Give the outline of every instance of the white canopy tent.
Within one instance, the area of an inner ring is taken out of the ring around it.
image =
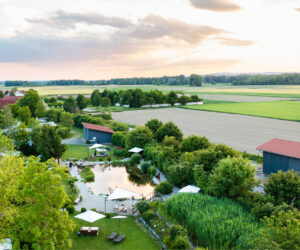
[[[199,193],[200,190],[202,190],[198,187],[190,185],[189,185],[187,186],[186,186],[179,190],[178,193]]]
[[[98,148],[103,147],[107,147],[105,145],[101,144],[94,144],[94,145],[88,148],[91,149],[89,150]]]
[[[107,200],[114,200],[130,198],[136,197],[140,196],[140,195],[134,192],[129,191],[121,188],[117,188],[109,195]]]
[[[96,151],[99,152],[107,152],[108,150],[104,148],[96,148]]]
[[[91,210],[89,210],[85,212],[77,215],[74,217],[80,219],[90,222],[91,222],[91,223],[103,218],[107,216],[98,213]]]
[[[131,149],[127,152],[134,153],[140,153],[144,150],[141,148],[135,147]]]

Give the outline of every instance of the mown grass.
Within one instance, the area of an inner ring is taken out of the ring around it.
[[[245,103],[230,103],[214,104],[210,104],[187,106],[182,107],[195,110],[201,110],[219,112],[237,114],[256,116],[263,117],[278,119],[296,121],[300,121],[300,102],[296,101],[274,101],[270,102]]]
[[[152,250],[160,249],[159,243],[151,237],[149,232],[144,229],[139,225],[135,222],[135,218],[129,217],[125,219],[121,219],[120,224],[120,232],[119,229],[119,219],[111,219],[105,218],[97,221],[93,223],[86,222],[82,220],[74,218],[73,219],[77,226],[76,230],[72,233],[71,237],[73,242],[71,249],[78,250],[82,250],[87,249],[91,250],[98,249],[114,249],[131,250],[135,249]],[[88,226],[99,227],[100,233],[98,236],[77,236],[77,233],[82,226]],[[110,241],[106,238],[113,232],[117,232],[126,236],[126,239],[120,243],[115,243],[112,241]]]
[[[66,152],[63,154],[62,158],[63,160],[72,159],[86,159],[84,158],[88,157],[88,147],[91,145],[77,145],[69,144],[68,143]],[[93,154],[93,152],[90,152],[90,154]]]

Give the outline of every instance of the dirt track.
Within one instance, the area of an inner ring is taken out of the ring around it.
[[[156,118],[164,122],[172,121],[181,128],[185,136],[194,134],[208,137],[213,143],[223,143],[229,145],[238,150],[245,151],[251,153],[258,154],[258,152],[255,148],[260,145],[273,138],[278,138],[297,141],[300,141],[300,123],[294,122],[248,116],[240,115],[191,110],[176,108],[169,108],[165,109],[143,110],[112,113],[113,119],[136,125],[142,125],[152,118]]]

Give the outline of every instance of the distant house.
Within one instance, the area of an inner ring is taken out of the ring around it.
[[[278,172],[279,170],[286,171],[293,169],[296,172],[300,172],[300,143],[298,142],[291,141],[280,139],[275,138],[258,147],[257,149],[263,151],[263,172],[267,174],[274,173]]]
[[[2,98],[0,98],[0,109],[1,109],[5,106],[7,105],[16,103],[21,97],[22,99],[22,96],[5,96]]]
[[[13,90],[15,96],[23,97],[26,93],[26,91],[22,90],[21,91],[17,90]]]
[[[102,126],[93,124],[85,123],[82,122],[83,128],[83,136],[85,140],[90,142],[91,143],[111,143],[112,139],[112,135],[114,132],[113,130],[107,127]]]

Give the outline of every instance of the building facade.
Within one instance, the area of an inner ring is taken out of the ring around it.
[[[83,128],[83,136],[86,141],[89,141],[89,143],[111,143],[112,139],[112,134],[113,136],[114,131],[107,127],[102,126],[93,124],[83,123],[82,122]]]

